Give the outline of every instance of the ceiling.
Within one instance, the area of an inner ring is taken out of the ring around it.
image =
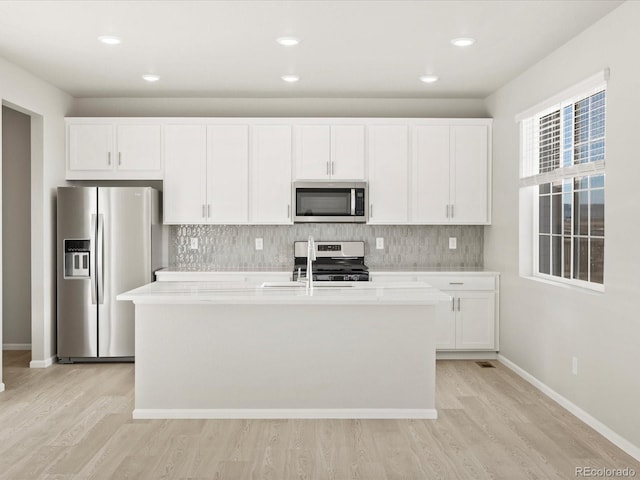
[[[76,97],[362,97],[385,98],[483,98],[620,5],[622,0],[477,1],[350,1],[344,0],[301,1],[0,1],[0,55]],[[277,36],[296,35],[302,42],[295,47],[283,47],[275,42]],[[468,48],[453,47],[450,39],[470,35],[478,41]],[[101,35],[117,35],[123,40],[119,46],[106,46],[96,39]],[[418,79],[423,74],[438,74],[438,82],[427,85]],[[287,84],[280,77],[291,72],[300,76],[298,83]],[[160,74],[160,81],[150,84],[140,77],[146,73]]]

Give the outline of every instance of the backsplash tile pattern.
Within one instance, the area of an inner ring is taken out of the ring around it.
[[[291,270],[293,266],[293,242],[307,239],[310,234],[318,241],[335,240],[365,240],[365,262],[373,270],[409,270],[422,269],[471,270],[483,268],[483,226],[385,226],[354,224],[296,224],[291,225],[180,225],[170,227],[169,268],[194,271],[205,270]],[[457,249],[451,251],[448,247],[448,237],[457,237]],[[376,237],[384,237],[384,250],[376,250]],[[263,238],[264,248],[260,251],[255,250],[255,238]],[[190,249],[191,238],[198,238],[198,249]]]

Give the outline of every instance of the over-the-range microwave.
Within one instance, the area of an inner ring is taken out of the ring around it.
[[[293,183],[293,187],[294,223],[305,223],[321,222],[330,223],[365,223],[367,219],[367,212],[366,208],[368,201],[367,186],[366,182],[340,181],[302,181]]]

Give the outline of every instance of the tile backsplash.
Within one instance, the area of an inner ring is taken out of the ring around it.
[[[426,269],[474,270],[483,268],[483,248],[484,226],[384,226],[357,224],[295,224],[291,225],[179,225],[170,227],[170,268],[185,270],[291,270],[293,266],[293,242],[307,239],[310,234],[318,241],[360,240],[365,242],[365,263],[372,269],[381,270]],[[375,249],[377,236],[384,238],[384,250]],[[457,237],[457,249],[449,249],[449,237]],[[263,238],[263,250],[255,250],[255,238]],[[191,249],[192,238],[197,238],[198,249]]]

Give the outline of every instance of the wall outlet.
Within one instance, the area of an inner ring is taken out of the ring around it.
[[[198,238],[196,237],[191,237],[190,240],[190,249],[198,250]]]
[[[377,237],[376,240],[376,249],[380,249],[380,250],[384,249],[384,238],[382,237]]]
[[[258,250],[263,250],[263,238],[255,238],[255,249]]]
[[[578,375],[578,358],[576,357],[572,357],[572,374],[574,375]]]
[[[449,237],[449,249],[457,249],[457,237]]]

